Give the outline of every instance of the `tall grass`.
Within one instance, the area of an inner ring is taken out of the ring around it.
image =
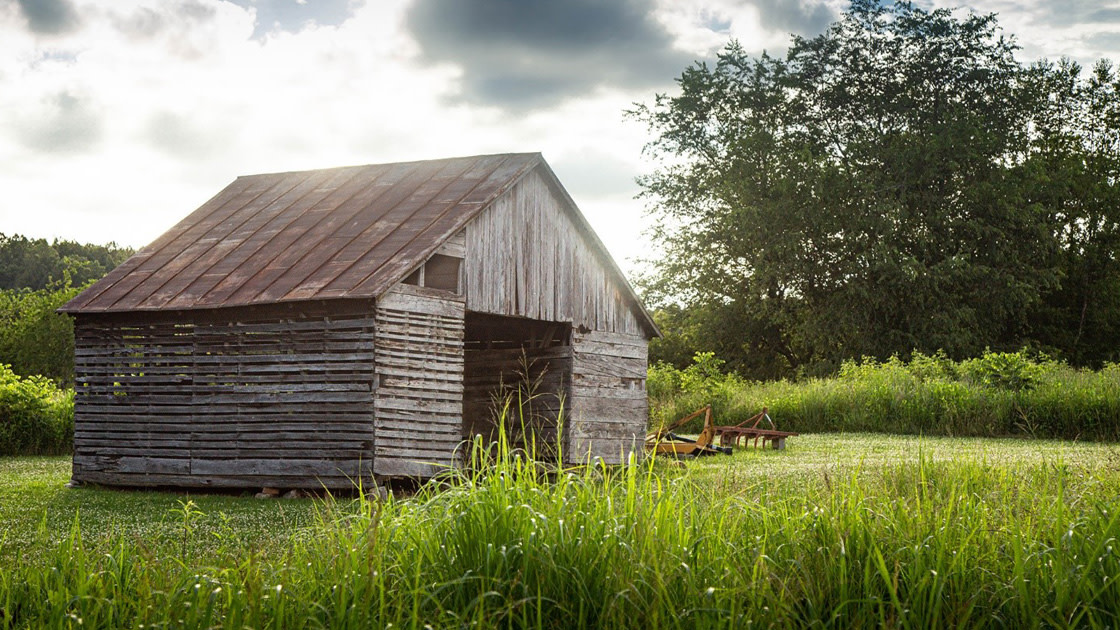
[[[917,355],[908,363],[895,358],[882,362],[871,360],[846,363],[835,377],[791,382],[750,382],[719,372],[719,362],[710,355],[698,355],[695,365],[682,371],[663,364],[651,367],[649,385],[654,422],[664,422],[681,416],[711,401],[719,424],[735,424],[749,418],[766,405],[781,429],[804,432],[876,432],[954,436],[1008,437],[1019,436],[1072,439],[1120,440],[1120,366],[1111,364],[1098,371],[1081,370],[1043,358],[1033,358],[1024,353],[989,353],[975,359],[957,362],[942,357]]]
[[[506,450],[492,468],[459,471],[407,499],[322,501],[317,522],[280,553],[244,546],[234,531],[200,532],[198,508],[186,501],[176,515],[179,525],[163,539],[114,541],[96,548],[86,547],[77,518],[66,538],[42,560],[0,567],[0,627],[350,628],[391,627],[554,628],[857,627],[1115,627],[1120,621],[1120,474],[1114,468],[1085,468],[1055,459],[1043,465],[932,462],[819,475],[742,479],[732,486],[712,484],[711,469],[679,470],[651,460],[618,468],[587,467],[545,476],[533,463]],[[196,553],[203,535],[220,540],[206,555]]]

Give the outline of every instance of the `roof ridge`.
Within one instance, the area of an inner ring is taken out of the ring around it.
[[[464,160],[473,160],[502,157],[504,158],[527,157],[535,156],[540,159],[544,159],[541,151],[535,152],[502,152],[440,158],[383,162],[349,165],[344,165],[321,168],[255,173],[236,176],[235,181],[242,179],[269,176],[287,176],[334,170],[353,168],[358,169],[377,167],[445,162]]]

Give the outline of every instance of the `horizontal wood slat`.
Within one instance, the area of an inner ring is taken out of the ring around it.
[[[271,316],[258,309],[249,318],[245,312],[230,311],[233,321],[223,321],[209,314],[195,318],[190,311],[178,319],[77,316],[74,479],[119,485],[245,486],[350,487],[359,477],[372,475],[373,454],[374,324],[372,313],[339,315],[324,312],[295,319],[279,313]]]
[[[457,464],[457,448],[460,441],[462,424],[464,311],[462,300],[450,295],[443,297],[418,293],[407,285],[398,285],[377,302],[377,329],[375,337],[376,372],[374,473],[388,476],[430,476]]]
[[[647,342],[643,336],[601,331],[573,332],[572,344],[573,358],[567,457],[572,463],[597,458],[609,463],[621,463],[631,451],[640,452],[648,422],[648,402],[645,387],[647,364]]]

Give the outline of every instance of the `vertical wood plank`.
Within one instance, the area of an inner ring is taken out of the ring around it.
[[[571,219],[564,201],[558,198],[541,175],[535,171],[526,175],[519,183],[493,202],[466,230],[467,249],[464,266],[466,309],[477,312],[570,322],[590,329],[631,333],[642,330],[641,324],[615,281],[604,268]]]

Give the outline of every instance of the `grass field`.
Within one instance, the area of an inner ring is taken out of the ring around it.
[[[1120,610],[1120,448],[1105,444],[835,434],[794,437],[785,452],[748,450],[691,462],[682,468],[666,461],[614,470],[592,469],[544,481],[514,461],[446,488],[391,502],[288,500],[64,488],[69,464],[64,458],[0,458],[0,627],[388,627],[701,627],[1117,627]]]

